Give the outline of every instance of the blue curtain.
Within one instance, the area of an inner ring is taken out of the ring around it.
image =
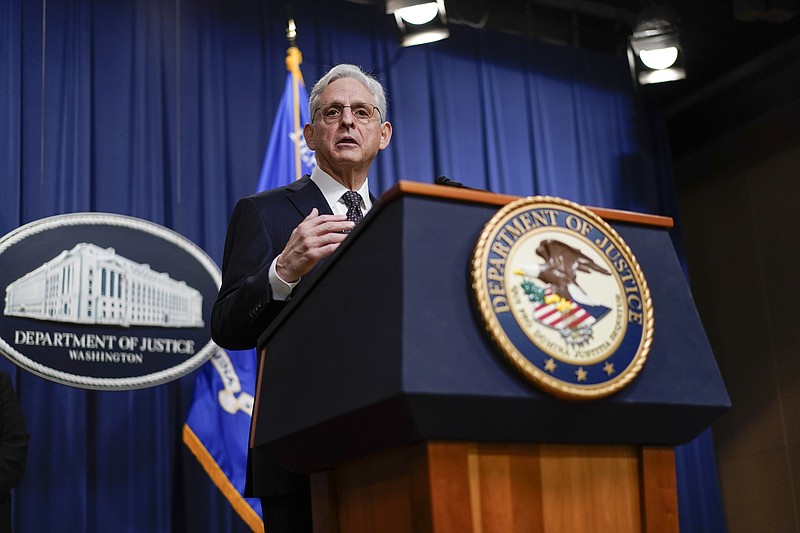
[[[4,191],[0,201],[0,234],[42,217],[77,211],[104,211],[140,217],[172,228],[198,244],[220,264],[226,224],[235,200],[254,191],[285,76],[285,2],[257,0],[0,0],[0,169]],[[514,195],[549,194],[592,205],[676,216],[665,130],[658,117],[636,94],[624,57],[544,44],[530,39],[453,26],[448,41],[407,49],[396,46],[394,20],[375,8],[343,1],[293,1],[303,59],[302,70],[309,84],[335,63],[350,62],[369,68],[386,83],[395,133],[391,146],[379,156],[370,179],[376,195],[400,180],[430,181],[442,174],[471,186]],[[15,493],[14,514],[17,531],[226,532],[246,529],[181,442],[181,430],[192,395],[194,375],[155,388],[129,392],[92,392],[55,384],[19,370],[3,359],[0,368],[12,372],[32,436],[26,477]],[[725,531],[709,436],[678,451],[682,531]]]

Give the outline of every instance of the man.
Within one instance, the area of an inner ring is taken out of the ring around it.
[[[393,127],[386,119],[386,101],[383,88],[377,80],[353,65],[342,64],[333,68],[315,84],[309,98],[310,123],[305,125],[303,133],[308,147],[315,151],[317,165],[312,174],[284,187],[243,198],[237,202],[227,232],[222,269],[222,285],[211,316],[212,338],[222,347],[239,350],[255,347],[258,338],[284,306],[287,300],[310,279],[323,260],[333,253],[376,200],[369,192],[367,175],[372,161],[390,142]],[[252,494],[261,498],[267,530],[271,533],[311,531],[309,482],[307,477],[294,475],[281,467],[266,453],[250,451]]]

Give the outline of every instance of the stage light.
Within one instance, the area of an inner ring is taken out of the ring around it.
[[[386,0],[386,13],[394,14],[401,38],[401,46],[411,46],[433,42],[447,38],[449,34],[445,11],[444,0],[429,1],[411,0]]]
[[[642,50],[639,54],[641,61],[648,67],[655,70],[659,70],[668,68],[675,64],[678,56],[678,49],[675,47],[669,47],[653,50]]]
[[[686,76],[684,65],[683,51],[681,47],[676,16],[670,7],[664,4],[656,4],[643,9],[637,17],[633,32],[629,41],[629,57],[632,69],[640,84],[657,83],[682,79]]]
[[[433,20],[438,14],[438,6],[436,2],[429,2],[427,3],[414,5],[398,9],[395,13],[398,16],[406,22],[411,24],[420,25],[425,24]]]

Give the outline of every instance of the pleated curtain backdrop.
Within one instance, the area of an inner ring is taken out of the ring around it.
[[[227,222],[236,198],[253,193],[285,77],[285,2],[255,0],[0,0],[0,169],[4,191],[0,199],[0,233],[43,217],[78,211],[111,212],[143,218],[176,230],[203,248],[219,265]],[[394,20],[376,8],[340,0],[292,2],[304,59],[302,70],[309,87],[328,67],[346,61],[372,70],[387,86],[394,140],[374,164],[370,182],[377,195],[401,179],[428,182],[441,174],[474,187],[515,195],[551,194],[589,205],[676,216],[665,128],[632,86],[624,55],[598,53],[453,25],[449,40],[407,49],[398,48]],[[93,392],[58,385],[17,369],[3,358],[0,368],[12,372],[31,435],[27,474],[13,497],[16,532],[230,532],[247,530],[181,442],[181,430],[191,399],[194,375],[150,389],[127,392]],[[725,531],[710,436],[678,450],[682,532]]]

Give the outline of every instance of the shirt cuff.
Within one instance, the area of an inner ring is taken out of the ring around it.
[[[279,255],[271,263],[268,275],[272,293],[272,299],[279,301],[285,301],[289,299],[294,288],[300,280],[293,283],[286,282],[277,274],[276,265]]]

